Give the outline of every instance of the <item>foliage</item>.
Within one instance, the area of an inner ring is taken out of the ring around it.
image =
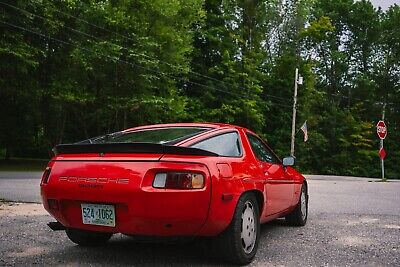
[[[341,0],[174,0],[170,1],[124,0],[64,0],[60,1],[46,0],[2,0],[0,18],[0,149],[3,156],[45,157],[51,155],[51,148],[57,143],[70,142],[143,124],[179,121],[214,121],[242,125],[250,128],[266,138],[281,156],[289,154],[294,78],[295,68],[299,68],[305,82],[299,88],[297,130],[306,119],[309,127],[309,142],[303,143],[301,131],[296,137],[296,153],[300,169],[307,172],[365,176],[379,176],[378,140],[375,133],[375,124],[381,118],[382,106],[386,103],[386,120],[389,132],[385,145],[388,154],[386,164],[388,178],[399,178],[400,133],[400,8],[395,5],[385,11],[374,8],[368,0]]]

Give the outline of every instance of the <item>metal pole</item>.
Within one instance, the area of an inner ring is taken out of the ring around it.
[[[385,179],[384,164],[384,160],[385,159],[381,158],[381,169],[382,177],[382,181],[383,181],[387,180]],[[380,149],[382,149],[384,145],[384,141],[385,140],[381,139],[380,144]]]
[[[291,150],[290,155],[294,157],[295,151],[295,136],[296,118],[297,99],[298,77],[298,68],[296,68],[295,71],[295,76],[294,93],[293,110],[292,119],[292,123],[291,142]]]
[[[382,181],[386,181],[385,174],[384,164],[384,160],[385,159],[381,158],[381,169],[382,177]],[[386,101],[383,105],[382,114],[382,121],[384,121],[385,117],[385,115]],[[380,149],[383,149],[384,147],[384,141],[382,138],[380,141]]]

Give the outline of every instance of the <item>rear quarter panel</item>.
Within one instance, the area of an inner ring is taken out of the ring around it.
[[[256,169],[251,167],[245,159],[245,157],[238,158],[222,157],[205,157],[202,161],[208,168],[210,172],[211,182],[211,197],[207,219],[206,223],[202,228],[198,235],[203,236],[213,236],[218,234],[228,227],[232,219],[238,200],[243,193],[247,191],[256,190],[262,194],[263,190],[263,185],[259,183],[247,182],[245,181],[256,175],[252,172]],[[221,170],[218,166],[218,164],[229,165],[232,171],[230,176],[222,175]],[[184,160],[184,157],[180,156],[170,156],[166,155],[161,159],[167,161],[178,162]],[[185,159],[189,162],[193,160]]]

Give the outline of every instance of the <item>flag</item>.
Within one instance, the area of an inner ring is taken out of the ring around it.
[[[308,132],[307,125],[307,121],[305,121],[303,125],[302,125],[300,129],[303,131],[304,135],[304,141],[305,143],[308,139]]]

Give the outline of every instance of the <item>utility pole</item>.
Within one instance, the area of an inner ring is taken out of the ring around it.
[[[293,106],[292,123],[291,142],[291,150],[290,154],[293,158],[294,157],[295,149],[295,134],[296,120],[297,102],[297,92],[299,75],[298,72],[298,68],[296,68],[295,71],[295,78],[294,91]]]
[[[382,177],[382,181],[386,181],[385,175],[384,164],[384,158],[381,158],[381,169]],[[382,110],[382,121],[384,121],[385,117],[386,102],[384,102]],[[381,139],[380,142],[380,149],[383,149],[384,147],[384,139]]]

